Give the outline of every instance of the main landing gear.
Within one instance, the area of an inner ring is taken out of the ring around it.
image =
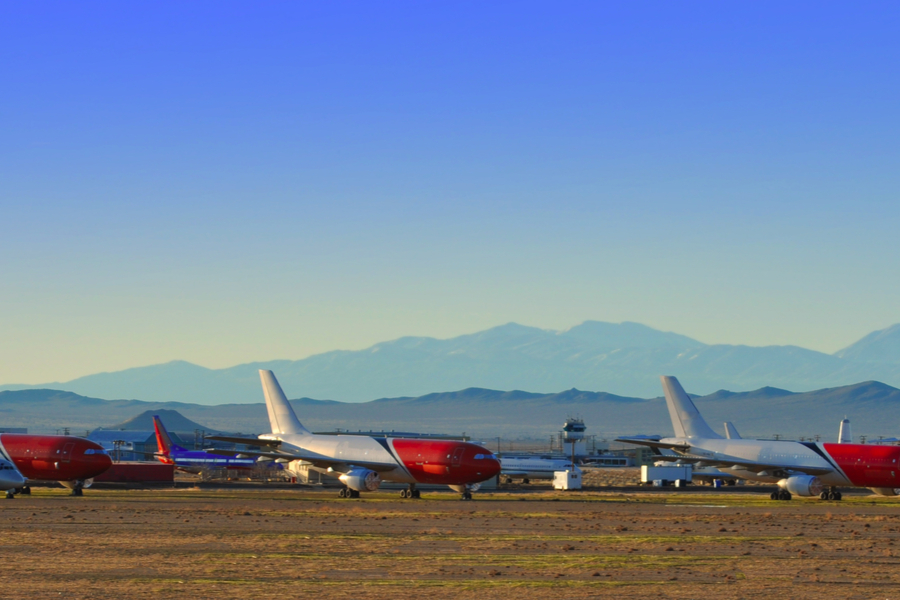
[[[842,493],[833,487],[828,490],[825,490],[820,493],[820,499],[824,500],[839,501],[842,499]]]
[[[401,498],[406,499],[420,499],[420,490],[416,489],[414,485],[410,485],[409,489],[403,490],[400,493]]]
[[[467,490],[461,493],[461,500],[466,501],[472,500],[473,497],[471,491]]]
[[[775,500],[788,501],[792,499],[791,493],[786,490],[781,489],[774,491],[770,495],[770,499]]]
[[[9,489],[7,490],[6,491],[6,498],[9,499],[14,499],[15,497],[15,489]]]
[[[349,488],[344,488],[340,490],[339,495],[340,498],[359,498],[361,494],[357,491]]]

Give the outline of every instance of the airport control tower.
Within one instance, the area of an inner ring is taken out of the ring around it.
[[[567,456],[587,456],[587,446],[585,438],[585,432],[586,428],[583,420],[579,417],[569,417],[564,424],[562,432],[562,440],[565,446],[565,451]]]

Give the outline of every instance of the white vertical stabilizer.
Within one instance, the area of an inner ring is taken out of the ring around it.
[[[841,422],[839,432],[839,443],[844,444],[848,444],[853,443],[853,439],[850,421],[845,417]]]
[[[675,437],[686,438],[723,439],[720,435],[714,432],[704,420],[697,409],[676,378],[672,376],[661,376],[661,381],[674,431]]]
[[[725,430],[727,439],[742,439],[732,422],[729,421],[724,423]]]
[[[259,370],[262,385],[265,397],[272,433],[277,434],[311,434],[308,430],[300,423],[272,371],[268,370]]]

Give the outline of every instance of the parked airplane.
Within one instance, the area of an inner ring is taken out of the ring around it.
[[[159,451],[154,455],[161,463],[174,465],[177,470],[193,473],[199,473],[209,469],[219,468],[248,470],[256,466],[257,460],[247,457],[230,457],[214,455],[201,450],[189,450],[174,443],[158,415],[154,415],[153,419]]]
[[[5,490],[7,499],[12,499],[18,490],[22,490],[25,486],[26,480],[15,466],[10,458],[0,445],[0,490]]]
[[[524,484],[529,484],[531,479],[553,479],[555,471],[564,471],[573,467],[571,459],[550,458],[537,456],[501,456],[500,460],[501,464],[501,477],[506,477],[506,483],[512,483],[513,478],[522,478]],[[575,471],[581,476],[581,469],[575,466]]]
[[[300,423],[272,371],[259,370],[268,412],[272,433],[260,435],[256,442],[267,449],[260,452],[212,450],[208,452],[227,456],[241,454],[284,462],[298,460],[308,462],[313,470],[338,478],[346,487],[339,492],[341,497],[358,497],[360,492],[375,491],[383,481],[406,483],[409,488],[401,492],[402,498],[419,498],[418,484],[444,484],[461,493],[463,499],[469,500],[477,485],[499,474],[500,463],[491,452],[477,444],[459,441],[344,435],[327,435],[313,434]],[[210,439],[246,444],[247,439],[224,436],[209,436]]]
[[[20,434],[2,433],[0,437],[0,452],[9,457],[23,477],[29,479],[58,481],[66,487],[72,489],[72,495],[81,496],[83,489],[91,485],[94,477],[106,471],[112,464],[111,459],[101,446],[83,438],[73,436]],[[31,493],[28,485],[19,488],[24,495]]]
[[[801,496],[818,496],[823,499],[840,500],[841,494],[837,487],[866,487],[880,495],[892,496],[900,494],[900,447],[872,445],[737,439],[726,439],[714,432],[706,423],[675,377],[661,376],[662,383],[675,437],[656,440],[623,438],[618,441],[675,451],[673,456],[657,456],[658,460],[688,462],[703,466],[711,466],[738,478],[774,483],[781,489],[771,493],[772,500],[790,500],[793,494]]]

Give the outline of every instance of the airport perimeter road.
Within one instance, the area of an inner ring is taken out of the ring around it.
[[[2,596],[21,598],[391,598],[657,598],[900,598],[900,500],[855,495],[839,503],[808,500],[773,502],[762,494],[553,492],[483,494],[474,502],[461,502],[451,493],[428,493],[419,501],[377,493],[360,500],[340,500],[333,491],[197,490],[139,491],[88,490],[83,498],[69,498],[64,490],[34,489],[34,495],[3,502],[0,516]]]

